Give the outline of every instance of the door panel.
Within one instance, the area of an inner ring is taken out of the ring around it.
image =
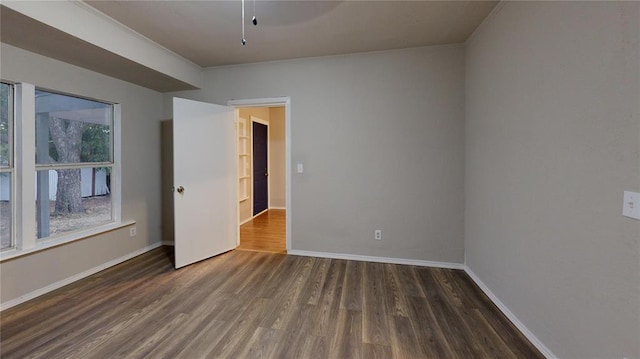
[[[260,213],[268,208],[268,126],[253,121],[253,215]]]
[[[174,98],[173,105],[174,186],[175,248],[175,267],[179,268],[233,249],[237,244],[237,187],[234,112],[233,108],[178,98]]]

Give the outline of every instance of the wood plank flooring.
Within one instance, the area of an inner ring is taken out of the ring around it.
[[[245,250],[258,251],[276,253],[286,253],[286,211],[270,209],[252,220],[240,226],[240,246],[236,249]]]
[[[463,271],[284,255],[236,250],[178,270],[173,269],[171,250],[160,248],[60,289],[0,313],[0,358],[336,358],[544,358],[497,309]]]

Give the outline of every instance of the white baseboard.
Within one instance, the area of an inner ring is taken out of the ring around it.
[[[268,208],[256,214],[252,217],[252,219],[257,217],[265,213],[270,209]]]
[[[286,207],[272,206],[268,208],[271,210],[286,210]]]
[[[368,256],[349,254],[322,252],[299,250],[290,250],[286,252],[289,255],[294,255],[338,259],[384,263],[409,265],[453,269],[464,269],[464,265],[459,263],[443,262],[408,259],[384,257]]]
[[[468,266],[464,265],[464,270],[498,308],[523,334],[547,359],[555,359],[557,358],[550,349],[545,346],[516,316],[511,312],[505,304],[501,302],[497,296],[490,290]]]
[[[157,242],[155,243],[133,252],[77,274],[36,290],[14,299],[12,299],[0,304],[0,311],[10,308],[42,295],[89,276],[108,268],[121,263],[142,254],[152,250],[161,246],[162,242]]]
[[[270,207],[251,217],[239,223],[239,225],[242,225],[248,222],[265,213],[270,209],[279,209],[277,208]]]
[[[175,244],[176,243],[172,240],[168,241],[162,241],[162,245],[169,246],[174,246]]]

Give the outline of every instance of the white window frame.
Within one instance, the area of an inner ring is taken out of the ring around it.
[[[36,184],[35,129],[36,125],[35,116],[35,96],[36,88],[33,84],[23,83],[15,83],[14,88],[14,159],[13,166],[15,182],[13,186],[15,195],[12,199],[14,203],[13,222],[14,248],[0,252],[0,262],[6,260],[86,238],[133,224],[135,221],[122,222],[121,209],[121,197],[122,193],[121,176],[121,105],[116,103],[101,101],[113,105],[113,161],[111,178],[112,222],[90,228],[69,232],[37,240],[36,225]],[[81,97],[76,95],[69,96]]]

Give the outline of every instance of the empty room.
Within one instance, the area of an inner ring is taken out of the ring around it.
[[[0,6],[0,358],[539,358],[640,359],[640,1],[253,1],[1,1]]]

